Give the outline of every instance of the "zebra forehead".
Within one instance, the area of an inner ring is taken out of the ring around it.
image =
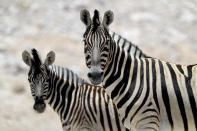
[[[104,31],[102,30],[96,30],[98,31],[93,32],[95,31],[91,31],[88,36],[89,38],[94,39],[101,40],[99,39],[104,39],[106,36]]]
[[[40,68],[35,67],[37,68],[33,67],[30,67],[32,68],[30,69],[28,75],[34,77],[34,78],[38,76],[38,74],[42,73],[41,72]]]

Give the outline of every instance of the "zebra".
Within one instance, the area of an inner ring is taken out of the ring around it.
[[[59,116],[61,120],[64,131],[102,131],[129,131],[123,125],[120,121],[119,115],[116,107],[111,98],[105,92],[104,88],[92,85],[87,83],[86,81],[79,77],[69,69],[54,65],[52,65],[55,60],[55,53],[52,51],[48,53],[44,63],[41,60],[37,50],[32,48],[32,53],[33,59],[27,51],[22,52],[22,57],[25,64],[27,64],[30,68],[28,75],[28,80],[30,84],[31,90],[32,95],[35,101],[33,108],[39,113],[44,113],[46,106],[45,101],[56,111]]]
[[[96,85],[102,83],[102,85],[105,89],[108,95],[110,95],[117,107],[123,123],[126,128],[137,130],[151,130],[155,131],[159,130],[164,131],[176,130],[181,131],[197,131],[197,104],[196,106],[197,98],[197,65],[180,65],[162,61],[158,59],[149,57],[137,57],[119,46],[109,33],[109,26],[113,21],[113,11],[106,11],[102,22],[101,24],[99,17],[99,12],[95,9],[93,19],[92,21],[88,15],[85,17],[81,17],[82,22],[86,24],[86,30],[84,36],[84,49],[86,64],[89,69],[88,77],[91,82]],[[87,14],[87,12],[83,12],[80,14]]]

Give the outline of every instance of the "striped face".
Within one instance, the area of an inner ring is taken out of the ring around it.
[[[47,73],[47,69],[45,65],[41,65],[43,66],[40,66],[40,68],[34,68],[32,67],[29,72],[28,77],[28,82],[29,80],[32,96],[34,97],[35,103],[33,108],[38,112],[40,113],[44,112],[46,106],[44,100],[46,99],[49,86],[49,79]]]
[[[49,65],[50,65],[54,62],[55,58],[55,53],[52,51],[48,53],[44,63],[42,61],[36,49],[32,49],[32,56],[34,57],[31,57],[30,53],[26,51],[23,51],[22,56],[24,63],[30,67],[30,70],[28,74],[28,82],[29,80],[32,96],[34,97],[35,103],[33,107],[36,111],[40,113],[44,112],[46,105],[44,101],[45,99],[46,101],[47,93],[48,91],[50,86],[49,85],[50,83],[48,74],[49,74],[48,69]]]
[[[105,12],[102,23],[100,20],[99,11],[97,10],[94,11],[94,15],[92,19],[90,18],[90,14],[88,10],[85,9],[80,12],[80,18],[82,22],[86,25],[86,30],[84,34],[84,42],[85,46],[84,51],[86,60],[86,64],[89,69],[88,78],[90,79],[91,83],[97,85],[101,83],[103,81],[104,77],[104,69],[106,68],[107,64],[110,59],[110,52],[111,44],[110,46],[111,37],[108,31],[108,27],[113,21],[113,12],[111,11],[110,10]]]
[[[95,27],[93,26],[86,30],[86,32],[84,35],[84,42],[85,46],[84,49],[86,64],[87,66],[90,70],[88,74],[88,76],[91,82],[96,85],[101,83],[103,79],[104,75],[104,73],[103,73],[109,59],[110,43],[110,38],[111,38],[107,30],[104,28],[102,26],[98,26],[95,30]]]

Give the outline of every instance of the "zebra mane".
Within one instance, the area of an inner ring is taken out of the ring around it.
[[[99,15],[99,11],[97,10],[94,11],[93,22],[93,30],[96,30],[97,28],[100,24]]]
[[[40,67],[42,63],[41,59],[37,50],[35,49],[30,50],[33,52],[31,52],[33,57],[32,63],[33,61],[33,67],[31,67],[31,72],[33,68],[34,72],[34,75],[36,75],[41,71],[40,68]]]
[[[33,61],[34,59],[34,64],[37,68],[38,67],[42,64],[42,62],[39,55],[37,50],[35,49],[30,50],[32,51]]]

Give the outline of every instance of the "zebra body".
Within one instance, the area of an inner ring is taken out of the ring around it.
[[[90,24],[85,23],[88,17],[87,10],[83,10],[81,14],[85,16],[81,15],[81,20],[86,24],[87,28],[84,37],[86,62],[87,66],[90,70],[88,76],[91,82],[95,84],[100,84],[101,82],[106,91],[111,97],[117,106],[120,115],[122,119],[123,124],[128,128],[136,130],[148,130],[155,131],[159,130],[164,131],[168,130],[179,131],[197,131],[197,109],[196,105],[197,99],[197,82],[196,78],[197,72],[197,65],[182,66],[184,65],[178,65],[162,61],[142,55],[138,55],[128,50],[118,43],[118,40],[114,40],[113,36],[110,35],[108,27],[113,22],[113,14],[111,11],[107,11],[104,15],[102,24],[100,23],[98,11],[95,9],[93,20],[89,22]]]
[[[164,131],[169,130],[183,130],[195,131],[197,128],[197,109],[196,105],[197,99],[197,65],[190,65],[188,66],[178,65],[166,62],[151,58],[137,58],[121,51],[121,48],[117,47],[116,51],[120,50],[121,53],[114,52],[115,56],[114,54],[112,61],[109,65],[110,68],[104,71],[106,76],[105,76],[102,84],[108,93],[116,104],[120,114],[124,116],[122,120],[123,124],[128,128],[134,125],[138,129],[145,129],[160,130]],[[122,63],[113,62],[116,61],[117,57],[125,57]],[[105,72],[109,72],[108,74]]]
[[[38,64],[39,67],[35,67],[35,65],[31,65],[30,71],[28,77],[30,83],[32,94],[35,100],[34,109],[41,113],[43,112],[42,108],[44,108],[43,103],[44,105],[46,101],[50,105],[59,116],[61,120],[63,129],[65,131],[102,131],[100,130],[106,131],[110,130],[111,131],[125,131],[127,130],[120,121],[118,112],[116,107],[112,100],[105,92],[104,88],[91,85],[87,83],[82,79],[75,74],[69,69],[53,65],[45,64],[48,63],[52,64],[54,62],[45,62],[44,64]],[[33,58],[30,59],[35,63],[43,63],[38,61],[38,53],[34,48],[32,51]],[[50,52],[47,56],[48,61],[55,58],[55,54]],[[27,61],[25,57],[26,55],[23,53],[24,62]],[[40,69],[36,71],[33,68],[38,68]]]

